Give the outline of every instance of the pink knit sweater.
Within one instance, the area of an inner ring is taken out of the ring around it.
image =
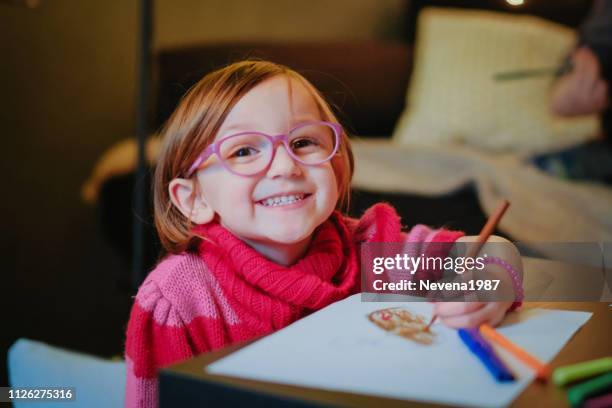
[[[359,251],[358,247],[361,242],[454,242],[463,233],[444,230],[432,230],[419,224],[406,234],[401,232],[400,220],[392,207],[384,204],[378,204],[369,209],[360,220],[348,218],[337,212],[325,223],[318,228],[306,255],[296,263],[288,267],[281,266],[265,258],[221,226],[215,223],[197,227],[209,239],[201,243],[198,251],[168,256],[151,272],[137,293],[127,328],[126,353],[127,370],[126,407],[157,407],[157,373],[160,368],[202,353],[273,332],[310,313],[360,291]]]

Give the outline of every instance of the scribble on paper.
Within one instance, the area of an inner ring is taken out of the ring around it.
[[[416,315],[404,308],[398,307],[378,310],[373,312],[368,315],[368,319],[384,330],[424,345],[428,345],[433,344],[436,334],[426,329],[427,323],[422,315]]]

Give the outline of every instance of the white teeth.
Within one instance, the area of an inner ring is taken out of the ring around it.
[[[266,207],[271,207],[291,204],[298,201],[302,200],[304,198],[304,194],[296,194],[294,195],[278,196],[265,199],[259,202]]]

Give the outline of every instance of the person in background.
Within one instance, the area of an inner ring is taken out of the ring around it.
[[[571,67],[566,74],[559,78],[553,87],[550,102],[553,113],[560,116],[569,117],[594,114],[601,114],[602,134],[599,139],[571,149],[549,155],[544,155],[535,159],[535,164],[554,175],[571,179],[579,179],[597,181],[612,184],[612,112],[610,104],[610,81],[612,77],[612,0],[595,0],[589,15],[580,28],[579,33],[579,43],[569,59]]]

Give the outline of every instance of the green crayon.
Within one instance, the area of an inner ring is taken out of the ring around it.
[[[602,394],[612,389],[612,372],[610,372],[574,386],[569,389],[567,395],[570,403],[574,408],[582,405],[586,399]]]
[[[598,359],[584,362],[566,366],[555,369],[553,375],[553,382],[558,386],[562,386],[571,382],[585,378],[612,371],[612,357],[606,357]]]

